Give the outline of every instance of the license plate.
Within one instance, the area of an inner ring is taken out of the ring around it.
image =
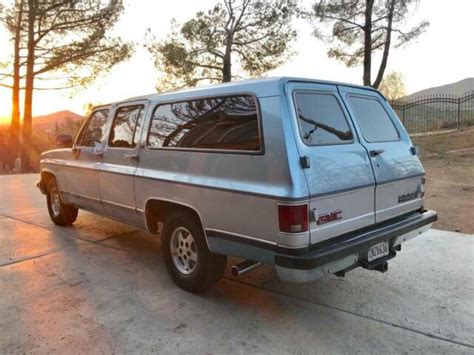
[[[369,248],[368,255],[367,257],[369,262],[376,259],[389,255],[389,246],[388,241],[384,241],[384,242],[379,243]]]

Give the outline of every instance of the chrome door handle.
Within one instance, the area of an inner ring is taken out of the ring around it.
[[[139,155],[137,154],[126,154],[125,153],[124,158],[128,159],[132,159],[133,160],[138,161],[139,157]]]
[[[383,151],[385,150],[381,149],[379,150],[373,150],[369,151],[369,155],[372,157],[375,157],[385,152]]]

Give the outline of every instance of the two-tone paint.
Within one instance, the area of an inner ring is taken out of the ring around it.
[[[139,144],[133,149],[108,147],[108,134],[99,147],[81,147],[75,143],[72,149],[61,149],[43,153],[41,159],[41,172],[55,175],[63,200],[76,206],[144,229],[148,226],[146,212],[151,200],[166,201],[192,209],[200,219],[210,251],[274,264],[275,254],[282,250],[302,250],[345,233],[357,230],[421,208],[424,202],[421,195],[399,203],[398,196],[420,191],[424,171],[412,148],[408,134],[383,96],[372,88],[298,78],[269,78],[193,89],[179,92],[139,97],[100,107],[109,109],[108,133],[117,108],[131,105],[143,105],[145,111],[144,122]],[[202,149],[151,148],[147,146],[148,131],[155,107],[164,103],[232,94],[250,94],[257,100],[262,148],[261,152],[213,151]],[[299,90],[321,92],[335,96],[342,109],[353,134],[353,140],[347,144],[320,146],[306,146],[300,135],[293,97],[294,92]],[[365,141],[347,99],[348,95],[366,95],[378,100],[388,112],[400,136],[396,142],[370,143]],[[281,233],[278,226],[278,206],[280,204],[308,204],[311,216],[309,231],[295,234]],[[318,224],[319,217],[330,214],[339,211],[337,217]],[[368,153],[375,149],[383,149],[385,153],[373,157]],[[302,156],[307,159],[310,167],[305,167],[301,162]]]

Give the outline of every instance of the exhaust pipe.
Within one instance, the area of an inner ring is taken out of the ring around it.
[[[231,272],[234,277],[237,277],[260,266],[262,265],[262,263],[249,260],[246,260],[236,265],[232,265]]]

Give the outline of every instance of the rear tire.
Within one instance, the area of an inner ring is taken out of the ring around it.
[[[50,217],[54,224],[61,226],[69,226],[73,224],[76,220],[78,215],[78,209],[74,206],[65,204],[62,202],[58,187],[55,179],[51,179],[47,185],[47,202],[48,210]]]
[[[192,214],[184,212],[171,214],[167,219],[162,232],[162,252],[167,270],[174,282],[181,288],[189,292],[196,293],[204,292],[216,283],[222,276],[225,270],[228,257],[212,253],[208,249],[203,230],[199,222]]]

